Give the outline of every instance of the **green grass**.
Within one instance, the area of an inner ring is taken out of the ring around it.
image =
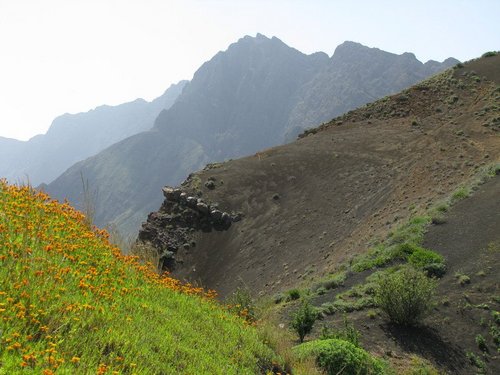
[[[136,258],[122,256],[118,249],[109,244],[106,232],[86,226],[84,216],[66,204],[60,204],[26,187],[20,188],[9,186],[2,181],[0,185],[0,374],[32,373],[37,374],[250,374],[266,372],[278,358],[261,340],[255,328],[216,302],[211,293],[167,277],[160,277],[149,268],[138,263]]]
[[[427,227],[431,222],[431,216],[417,216],[412,218],[406,223],[402,225],[388,235],[388,238],[382,243],[371,249],[366,253],[358,256],[353,259],[351,263],[351,269],[356,272],[361,272],[366,270],[384,266],[396,259],[405,259],[406,255],[402,254],[401,247],[407,245],[418,246],[422,241]]]
[[[450,203],[452,204],[457,202],[468,197],[471,193],[471,189],[467,187],[463,186],[461,187],[460,187],[453,192],[450,199]]]
[[[333,339],[317,340],[312,341],[296,346],[294,349],[299,358],[315,357],[317,365],[324,370],[326,374],[330,375],[345,374],[368,374],[377,375],[375,374],[385,375],[391,373],[385,362],[372,356],[363,349],[346,340],[331,338]]]

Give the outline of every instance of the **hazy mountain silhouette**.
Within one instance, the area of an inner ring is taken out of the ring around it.
[[[160,113],[153,129],[136,135],[117,143],[95,156],[73,166],[47,187],[48,192],[59,198],[66,197],[78,205],[81,198],[81,172],[98,191],[96,222],[100,226],[112,221],[126,231],[136,230],[140,222],[145,220],[147,213],[158,207],[162,199],[160,188],[166,184],[178,184],[186,175],[207,163],[247,155],[268,147],[281,144],[305,127],[319,123],[374,99],[393,93],[453,64],[451,59],[441,65],[420,63],[412,54],[395,55],[348,41],[337,48],[331,59],[324,53],[306,55],[288,46],[275,37],[270,39],[259,34],[255,37],[246,36],[201,66],[172,107]]]
[[[88,157],[96,154],[107,147],[127,137],[149,129],[153,126],[154,121],[162,109],[169,108],[180,94],[187,81],[182,81],[166,90],[164,94],[151,102],[140,99],[116,106],[110,106],[104,105],[84,113],[72,114],[65,114],[56,118],[45,135],[38,135],[25,142],[3,138],[0,138],[0,176],[5,177],[13,182],[29,180],[32,184],[37,185],[43,182],[50,182],[75,163]]]

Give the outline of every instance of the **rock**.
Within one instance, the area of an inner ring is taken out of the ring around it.
[[[163,194],[167,200],[171,201],[175,201],[175,202],[179,201],[180,194],[182,193],[180,189],[175,189],[171,187],[167,186],[166,186],[162,188]]]
[[[208,215],[209,211],[209,207],[206,203],[202,202],[198,202],[196,206],[197,210],[201,213],[207,215]]]
[[[186,199],[186,202],[187,206],[191,208],[195,208],[198,202],[198,199],[194,197],[190,196],[189,195]]]
[[[226,224],[231,222],[231,218],[229,214],[225,212],[223,213],[222,214],[221,221],[225,223],[226,223]]]
[[[241,221],[243,215],[240,213],[234,213],[236,214],[232,214],[231,217],[232,222],[237,222]]]
[[[276,193],[276,195],[275,193],[272,197],[273,200],[279,200],[280,199],[280,195]]]
[[[187,195],[185,192],[182,192],[179,197],[179,202],[186,204],[184,203],[186,203]]]
[[[161,254],[160,258],[165,259],[170,259],[174,258],[175,253],[171,251],[167,251],[169,250],[165,251],[165,252]]]
[[[217,222],[221,221],[223,213],[219,210],[215,209],[210,212],[210,216],[212,217],[215,222]]]

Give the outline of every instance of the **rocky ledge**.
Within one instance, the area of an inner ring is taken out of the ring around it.
[[[142,226],[137,241],[150,245],[157,251],[159,258],[159,268],[163,271],[173,271],[180,260],[176,259],[176,255],[179,249],[183,248],[187,250],[197,247],[193,237],[196,231],[210,232],[214,230],[221,231],[229,229],[233,222],[241,221],[241,214],[230,213],[220,210],[217,203],[209,203],[198,197],[190,195],[178,188],[166,186],[162,189],[165,199],[159,211],[150,213],[147,220]]]

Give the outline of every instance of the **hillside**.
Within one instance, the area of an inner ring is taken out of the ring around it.
[[[150,102],[141,99],[115,106],[108,106],[104,105],[84,113],[61,115],[54,120],[46,134],[36,136],[25,142],[0,138],[0,175],[12,182],[28,181],[33,185],[50,182],[75,163],[96,154],[107,147],[121,140],[138,133],[150,129],[159,113],[164,109],[170,108],[180,94],[187,81],[182,81],[167,89],[163,95]]]
[[[140,265],[135,257],[125,257],[108,242],[105,230],[89,229],[82,214],[65,204],[60,204],[26,187],[9,186],[1,179],[0,184],[0,374],[204,374],[265,374],[268,370],[277,369],[282,361],[262,342],[254,328],[213,300],[213,293],[180,282],[167,276],[160,277],[147,266]]]
[[[80,174],[84,174],[93,188],[99,191],[97,203],[96,224],[103,225],[112,222],[125,232],[134,234],[147,213],[157,208],[162,201],[158,193],[164,184],[179,184],[187,175],[208,163],[239,157],[291,140],[307,126],[324,121],[367,102],[399,90],[453,64],[452,58],[442,63],[423,64],[410,54],[396,55],[350,42],[340,45],[330,59],[324,52],[306,55],[288,46],[277,38],[268,38],[259,34],[255,37],[246,36],[201,66],[174,105],[158,117],[152,130],[129,138],[108,148],[94,157],[74,165],[47,187],[47,192],[60,199],[67,198],[79,208],[82,199]]]
[[[311,334],[312,338],[320,338],[326,329],[336,331],[347,318],[358,331],[363,346],[403,371],[410,365],[424,369],[431,365],[449,374],[496,373],[500,370],[498,322],[498,250],[500,221],[498,215],[500,148],[500,58],[498,54],[460,65],[399,93],[367,105],[306,132],[294,143],[261,151],[249,157],[212,165],[191,175],[179,188],[164,188],[165,199],[159,211],[150,214],[138,237],[161,257],[160,266],[182,279],[193,280],[216,290],[224,297],[242,286],[264,301],[271,299],[276,303],[270,312],[277,324],[289,325],[299,303],[293,299],[304,295],[322,316]],[[443,257],[446,270],[438,284],[434,310],[421,326],[408,328],[389,323],[374,301],[373,294],[379,279],[408,260],[399,250],[404,246],[413,249],[423,246]]]
[[[242,219],[233,223],[228,230],[194,231],[181,243],[195,241],[195,248],[177,248],[177,275],[200,281],[224,294],[243,282],[257,293],[269,294],[294,285],[310,273],[321,274],[332,270],[335,265],[362,251],[413,215],[422,212],[432,204],[446,197],[459,186],[473,177],[481,167],[499,159],[498,120],[499,56],[494,56],[467,64],[464,68],[449,70],[396,95],[388,97],[351,112],[307,133],[294,143],[261,151],[252,156],[211,166],[190,176],[180,187],[183,192],[218,205],[219,209]],[[183,218],[183,205],[166,200],[158,213],[153,213],[139,238],[152,239],[159,252],[173,251],[165,240],[176,236],[176,222],[188,227],[192,218]]]

